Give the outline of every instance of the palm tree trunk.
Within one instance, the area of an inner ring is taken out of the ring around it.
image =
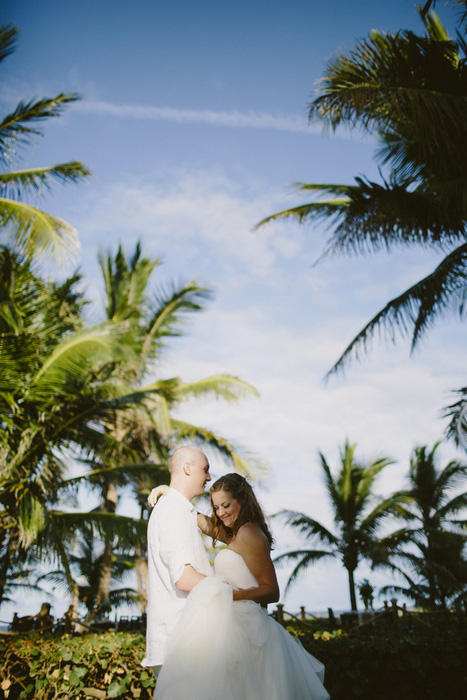
[[[7,550],[5,554],[0,561],[0,605],[2,604],[4,596],[6,595],[6,581],[11,562],[9,551]]]
[[[140,598],[138,605],[141,611],[141,614],[145,614],[147,603],[148,566],[147,562],[141,551],[141,545],[138,543],[135,548],[135,570],[137,582],[137,588]]]
[[[351,606],[351,610],[356,612],[358,610],[355,589],[354,574],[354,570],[348,570],[349,583],[349,587]]]
[[[101,604],[108,599],[110,591],[113,557],[113,536],[106,533],[105,540],[105,544],[96,597],[96,610],[98,611]],[[114,482],[110,482],[107,487],[105,498],[104,508],[105,512],[115,513],[118,498],[117,487]]]

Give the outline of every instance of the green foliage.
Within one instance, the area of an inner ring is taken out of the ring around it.
[[[124,633],[106,633],[106,634],[56,638],[46,637],[0,641],[0,656],[2,660],[0,668],[0,687],[5,698],[46,700],[58,697],[85,697],[87,688],[101,691],[102,695],[93,695],[97,697],[152,699],[155,682],[151,671],[142,669],[140,663],[144,656],[145,644],[143,635]]]
[[[383,624],[377,627],[364,627],[350,632],[317,630],[307,632],[292,625],[287,630],[296,636],[308,651],[326,665],[325,684],[333,700],[393,700],[398,697],[414,700],[438,700],[464,697],[467,691],[467,679],[463,662],[467,640],[467,628],[451,619],[428,623],[401,620],[397,626]],[[127,633],[107,633],[80,637],[9,639],[0,641],[0,687],[8,700],[13,698],[47,700],[57,697],[85,697],[85,689],[90,688],[103,692],[102,697],[152,699],[155,682],[151,671],[142,669],[140,663],[144,655],[144,635]]]
[[[309,120],[320,122],[325,128],[347,127],[372,133],[379,143],[375,157],[383,170],[380,183],[358,176],[351,184],[298,184],[301,191],[315,194],[317,200],[268,216],[258,226],[275,219],[295,218],[299,223],[325,221],[332,228],[323,255],[335,254],[361,255],[400,248],[428,248],[439,253],[440,261],[431,273],[389,301],[365,326],[348,345],[328,374],[343,370],[352,359],[360,359],[378,334],[394,341],[397,335],[412,337],[412,350],[437,321],[454,312],[461,320],[465,319],[467,267],[467,172],[464,148],[467,138],[467,52],[465,12],[455,40],[450,38],[437,15],[428,9],[434,1],[419,10],[425,31],[419,34],[406,30],[391,33],[373,30],[350,49],[336,52],[326,68],[309,110]],[[451,408],[451,435],[457,439],[455,428],[466,398],[461,392],[461,402]]]
[[[413,700],[439,700],[465,697],[467,692],[467,676],[465,670],[465,649],[467,645],[467,628],[451,621],[434,623],[430,625],[408,621],[397,626],[363,627],[359,630],[352,630],[349,634],[327,633],[302,633],[299,638],[306,649],[325,664],[325,685],[333,700],[393,700],[397,698],[409,698]]]
[[[320,459],[330,506],[333,512],[337,535],[319,522],[302,513],[291,511],[282,511],[279,515],[285,516],[286,522],[303,534],[307,543],[313,544],[317,542],[325,545],[325,549],[303,549],[286,552],[275,559],[276,562],[297,562],[288,580],[287,587],[309,566],[317,562],[332,558],[338,559],[348,572],[350,600],[352,611],[357,609],[355,590],[354,573],[360,560],[373,557],[373,553],[378,541],[376,535],[382,520],[392,512],[395,506],[395,499],[391,497],[374,503],[374,490],[375,480],[379,473],[391,463],[388,458],[380,458],[369,464],[360,464],[355,457],[356,444],[351,445],[347,440],[341,451],[341,461],[339,471],[333,475],[324,455],[320,453]]]
[[[465,511],[467,504],[467,492],[459,492],[459,487],[465,486],[467,465],[454,461],[449,462],[443,469],[437,469],[436,454],[439,442],[430,450],[425,446],[415,448],[411,458],[409,474],[409,488],[398,493],[402,499],[395,511],[396,516],[406,522],[406,526],[389,535],[383,540],[382,557],[388,556],[392,570],[402,574],[408,586],[385,586],[381,592],[403,595],[425,609],[447,608],[467,595],[467,564],[464,553],[467,536],[465,530]]]
[[[30,144],[33,138],[42,134],[37,125],[46,120],[60,115],[67,105],[79,99],[79,95],[61,93],[54,97],[20,102],[13,111],[0,120],[0,165],[7,169],[0,173],[0,227],[3,240],[13,244],[17,250],[30,257],[37,257],[46,254],[53,255],[58,259],[74,253],[77,247],[77,239],[74,229],[65,221],[49,214],[24,200],[29,194],[40,195],[42,191],[48,191],[54,182],[65,183],[77,183],[89,176],[90,172],[85,165],[77,161],[72,161],[52,166],[14,170],[10,169],[11,163],[19,160],[19,148]],[[1,26],[0,31],[0,62],[14,50],[17,29],[11,26]]]

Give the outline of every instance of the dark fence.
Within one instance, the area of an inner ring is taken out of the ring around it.
[[[347,631],[353,627],[358,628],[369,626],[383,622],[397,625],[405,620],[414,620],[423,625],[429,625],[432,620],[442,618],[451,619],[455,618],[458,622],[463,624],[467,618],[467,602],[460,603],[450,610],[421,611],[407,609],[406,604],[399,605],[395,598],[385,602],[381,608],[374,610],[367,610],[360,612],[354,611],[344,612],[336,616],[331,608],[328,608],[328,616],[316,616],[306,612],[305,607],[301,606],[299,614],[295,614],[285,610],[283,604],[278,604],[272,615],[279,623],[285,627],[289,625],[297,625],[306,629],[316,630],[320,624],[331,629],[341,628]]]
[[[328,616],[317,616],[307,612],[304,605],[297,614],[285,610],[283,604],[278,604],[271,614],[277,622],[285,627],[292,625],[301,627],[305,630],[332,629],[342,628],[347,631],[352,628],[360,628],[385,622],[397,625],[405,619],[415,620],[422,625],[429,625],[433,619],[443,617],[451,619],[455,617],[459,623],[464,623],[467,617],[467,603],[460,604],[451,610],[424,611],[408,610],[405,604],[400,606],[395,598],[390,601],[385,601],[381,609],[360,612],[350,611],[335,615],[332,608],[328,608]],[[144,632],[146,628],[146,615],[138,616],[122,616],[117,620],[103,619],[90,621],[74,616],[71,606],[63,618],[54,619],[50,612],[50,604],[43,604],[40,611],[36,615],[19,617],[16,612],[11,622],[0,622],[8,627],[8,631],[0,631],[0,635],[9,636],[17,636],[33,633],[47,633],[55,635],[106,632],[110,630]]]

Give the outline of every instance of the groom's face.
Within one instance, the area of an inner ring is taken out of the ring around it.
[[[204,492],[205,486],[207,482],[211,481],[211,477],[209,472],[210,466],[208,461],[204,454],[200,454],[195,456],[190,466],[190,478],[192,481],[194,491],[196,489],[196,495],[202,495]]]

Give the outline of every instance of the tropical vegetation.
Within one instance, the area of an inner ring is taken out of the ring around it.
[[[395,697],[409,697],[413,700],[438,700],[445,697],[464,697],[467,689],[464,658],[467,639],[466,626],[453,621],[448,624],[441,619],[420,622],[402,617],[396,628],[390,623],[377,626],[363,627],[348,634],[340,630],[340,634],[315,633],[301,629],[294,630],[307,650],[322,661],[326,668],[325,685],[333,700],[391,700]],[[150,700],[153,696],[155,681],[151,671],[141,668],[141,659],[144,655],[145,637],[141,634],[113,632],[78,636],[0,639],[0,686],[5,698],[48,700],[58,697],[91,697]]]
[[[58,584],[64,581],[77,606],[80,599],[95,616],[129,595],[144,606],[145,566],[146,496],[152,486],[167,478],[167,454],[180,439],[212,448],[233,468],[255,476],[258,462],[238,451],[230,442],[207,428],[175,419],[173,411],[181,402],[191,398],[210,396],[232,401],[256,390],[236,377],[222,374],[187,383],[177,377],[157,378],[157,365],[171,338],[182,333],[184,316],[202,310],[211,291],[193,281],[165,289],[151,277],[159,262],[144,257],[139,243],[130,257],[120,247],[115,256],[101,253],[100,260],[107,303],[99,324],[90,325],[86,315],[81,275],[77,272],[59,283],[42,273],[38,262],[45,253],[70,254],[76,237],[71,226],[24,201],[26,197],[48,189],[53,181],[76,182],[90,174],[87,168],[76,161],[47,168],[9,170],[1,174],[0,223],[0,346],[2,369],[0,376],[0,602],[21,583],[20,572],[35,569],[43,562],[59,564]],[[21,103],[0,124],[3,166],[18,158],[18,149],[40,133],[35,125],[60,114],[64,106],[79,96],[61,94],[56,97]],[[111,581],[124,575],[118,564],[124,553],[137,573],[137,591],[115,587]],[[132,488],[141,518],[127,517],[116,512],[120,488]],[[92,510],[78,511],[76,493],[81,487],[101,494],[101,504]],[[12,52],[17,29],[10,27],[0,28],[0,60]],[[80,567],[80,546],[96,553],[86,572]],[[92,603],[84,588],[97,585]]]
[[[53,183],[76,183],[89,176],[90,172],[86,165],[77,161],[72,161],[55,165],[11,170],[20,160],[19,148],[28,145],[34,137],[41,135],[39,125],[48,119],[61,115],[66,107],[80,98],[76,93],[61,93],[53,97],[20,101],[12,112],[5,116],[0,123],[0,176],[0,241],[5,245],[12,245],[15,250],[29,257],[52,255],[59,259],[66,257],[76,250],[77,242],[76,234],[71,225],[62,219],[51,215],[27,201],[32,197],[37,197],[51,189]],[[0,27],[0,63],[13,52],[18,31],[14,26],[8,25]]]
[[[381,457],[367,464],[359,462],[355,457],[356,445],[346,441],[341,451],[339,469],[335,475],[323,453],[319,454],[329,504],[332,510],[335,526],[335,533],[318,521],[303,513],[284,510],[279,514],[287,524],[298,530],[310,547],[285,552],[274,560],[279,563],[293,562],[295,566],[288,579],[287,588],[292,584],[294,580],[310,566],[318,562],[333,559],[340,561],[347,572],[351,609],[357,610],[355,571],[362,560],[371,559],[378,542],[377,535],[382,522],[394,509],[397,500],[393,497],[376,500],[373,492],[376,478],[391,462],[387,457]],[[324,548],[315,548],[316,545],[324,545]]]
[[[353,183],[318,184],[298,183],[299,192],[318,195],[316,200],[268,216],[258,226],[277,219],[293,218],[302,223],[325,220],[332,227],[323,255],[388,253],[399,248],[428,249],[440,254],[435,269],[386,304],[352,340],[328,374],[341,370],[354,358],[359,359],[374,335],[385,333],[393,341],[398,334],[410,335],[413,350],[433,325],[449,314],[455,313],[461,320],[465,319],[467,292],[467,162],[464,145],[467,141],[467,3],[456,3],[464,7],[455,39],[451,38],[429,2],[419,12],[426,32],[421,35],[404,29],[395,33],[373,30],[349,51],[339,51],[329,62],[309,109],[309,119],[332,129],[344,126],[370,133],[380,142],[375,156],[380,167],[381,181],[375,181],[360,175]],[[464,388],[447,412],[451,419],[450,434],[458,441],[457,425],[466,403]]]
[[[366,560],[372,568],[391,574],[397,580],[382,588],[379,594],[404,596],[419,608],[426,610],[447,610],[467,600],[467,561],[465,556],[466,532],[467,491],[462,490],[466,483],[467,465],[453,460],[440,471],[436,464],[437,442],[431,450],[426,446],[416,447],[411,458],[408,478],[409,488],[398,491],[383,499],[377,497],[374,491],[376,477],[390,462],[385,457],[368,464],[359,464],[355,458],[356,445],[346,442],[342,449],[339,469],[334,474],[323,454],[319,454],[329,505],[334,517],[335,533],[307,514],[282,510],[278,515],[303,536],[307,546],[282,553],[274,561],[295,564],[287,582],[287,588],[309,567],[321,561],[337,559],[347,571],[352,611],[357,610],[354,573],[360,563]],[[358,588],[363,601],[373,599],[373,587],[367,578]],[[406,525],[386,534],[392,523],[404,520]]]
[[[428,610],[447,609],[467,598],[467,562],[463,553],[467,539],[466,525],[467,491],[459,490],[466,485],[467,465],[453,460],[440,470],[436,466],[437,442],[430,451],[425,445],[415,449],[410,461],[409,476],[409,488],[397,494],[401,500],[396,511],[397,517],[405,521],[406,525],[384,538],[381,544],[384,556],[388,556],[391,570],[401,576],[406,585],[391,585],[383,587],[382,592],[404,596],[418,606]]]

